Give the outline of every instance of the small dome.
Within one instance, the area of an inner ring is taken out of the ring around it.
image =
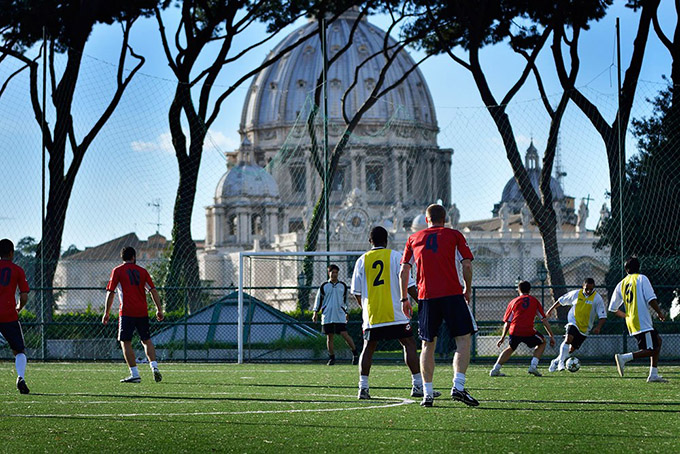
[[[413,220],[411,225],[411,229],[413,232],[417,232],[424,229],[428,228],[426,217],[424,214],[421,214],[416,216]]]
[[[524,203],[524,199],[519,189],[519,187],[514,177],[513,177],[506,184],[502,193],[501,204],[506,202],[511,203]],[[564,193],[558,181],[552,176],[550,185],[552,192],[552,197],[554,201],[560,200],[564,199]],[[531,169],[527,171],[533,188],[536,193],[539,194],[540,169]]]
[[[215,197],[220,198],[243,197],[270,197],[279,198],[279,192],[278,186],[273,176],[260,166],[242,162],[231,168],[220,180],[217,186]]]

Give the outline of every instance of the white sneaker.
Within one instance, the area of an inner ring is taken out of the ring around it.
[[[617,369],[618,372],[621,377],[624,377],[624,371],[625,363],[621,357],[624,355],[620,354],[615,354],[615,356],[614,357]]]
[[[557,369],[558,373],[559,372],[566,370],[566,367],[564,362],[558,362]]]
[[[661,383],[668,383],[668,380],[659,375],[650,376],[647,378],[647,382],[650,383],[654,382]]]
[[[499,370],[501,369],[492,369],[489,373],[490,376],[493,377],[503,377],[507,375],[503,373]]]
[[[535,376],[539,377],[543,376],[542,375],[538,370],[536,366],[530,366],[528,370],[528,373]]]
[[[557,371],[558,367],[558,358],[556,358],[551,361],[551,362],[548,369],[549,372],[553,372]]]

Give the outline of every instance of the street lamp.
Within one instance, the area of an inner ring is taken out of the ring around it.
[[[544,288],[545,282],[547,278],[547,270],[543,262],[539,262],[537,265],[537,276],[538,278],[541,282],[541,303],[544,308]]]
[[[305,286],[306,282],[306,276],[303,270],[297,276],[298,298],[300,309],[301,315],[305,314],[304,313],[303,300],[302,302],[303,296],[303,287]]]

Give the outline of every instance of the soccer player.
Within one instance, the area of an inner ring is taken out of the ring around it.
[[[534,325],[536,316],[540,314],[542,322],[550,337],[550,343],[551,347],[555,345],[554,335],[548,322],[540,302],[530,294],[531,284],[527,281],[523,281],[518,284],[518,296],[509,302],[503,319],[504,325],[501,337],[497,344],[500,349],[509,331],[509,345],[499,356],[489,375],[493,377],[498,376],[506,376],[501,371],[502,366],[522,342],[530,348],[534,348],[533,356],[528,370],[529,374],[539,377],[543,375],[536,369],[546,346],[546,341],[543,335],[536,331]]]
[[[317,293],[313,310],[312,322],[316,322],[318,314],[321,311],[321,325],[322,331],[327,337],[327,347],[329,354],[329,359],[327,363],[330,366],[335,364],[336,360],[333,343],[335,334],[340,334],[352,351],[353,356],[352,364],[357,365],[360,357],[353,340],[347,331],[347,325],[348,317],[346,299],[347,299],[348,287],[344,282],[338,280],[339,268],[336,264],[332,264],[328,266],[328,272],[329,280],[321,285]]]
[[[29,289],[24,270],[13,262],[14,254],[14,245],[10,239],[1,239],[0,244],[0,332],[9,345],[15,357],[15,367],[17,374],[16,386],[21,394],[29,394],[29,389],[25,381],[25,373],[27,361],[25,353],[25,345],[21,325],[18,319],[18,312],[22,310],[27,303]],[[19,301],[17,305],[16,296],[17,287],[19,291]]]
[[[107,294],[104,313],[102,319],[103,325],[108,323],[115,292],[118,292],[120,302],[118,340],[120,342],[124,357],[130,371],[130,376],[120,380],[123,383],[140,383],[141,379],[136,363],[135,355],[131,343],[135,329],[138,332],[151,368],[155,382],[160,382],[162,378],[156,359],[155,348],[151,339],[148,311],[146,299],[146,290],[150,293],[156,308],[156,317],[158,321],[163,321],[164,315],[159,296],[149,274],[146,269],[136,265],[136,250],[131,247],[124,247],[121,252],[121,257],[124,263],[114,268],[107,286]]]
[[[595,319],[599,319],[597,326],[592,330],[592,334],[599,334],[606,321],[606,312],[603,298],[594,290],[595,284],[594,279],[589,277],[584,280],[582,289],[574,290],[560,297],[547,312],[548,316],[558,305],[571,306],[568,315],[568,322],[566,326],[566,331],[563,343],[561,344],[558,357],[552,360],[549,367],[549,372],[561,371],[565,370],[565,362],[569,356],[583,344],[589,331],[592,327]]]
[[[468,304],[471,296],[472,262],[473,256],[464,237],[459,231],[444,227],[447,212],[442,205],[434,204],[427,207],[426,216],[428,228],[415,233],[408,238],[403,255],[400,276],[401,297],[402,309],[407,315],[411,315],[411,305],[407,295],[411,269],[415,264],[417,271],[419,333],[422,343],[420,363],[424,384],[424,396],[421,405],[425,407],[432,407],[434,402],[433,377],[435,364],[434,360],[437,336],[442,320],[446,320],[450,334],[455,340],[457,347],[453,360],[454,375],[451,397],[470,406],[476,406],[480,403],[465,390],[466,372],[470,359],[471,335],[478,330]],[[465,288],[461,284],[456,267],[457,260],[461,263]]]
[[[667,382],[667,380],[658,374],[658,360],[662,343],[661,338],[653,325],[649,308],[653,308],[659,319],[663,322],[665,318],[659,307],[655,293],[648,278],[644,274],[639,274],[640,264],[637,257],[631,257],[626,262],[624,266],[627,275],[616,287],[609,304],[609,311],[614,312],[619,318],[625,318],[627,327],[630,335],[636,338],[639,350],[635,352],[614,355],[618,373],[623,378],[625,364],[634,359],[650,357],[650,371],[646,382]],[[618,309],[625,303],[625,312]]]
[[[410,323],[410,317],[403,312],[400,300],[400,286],[399,282],[401,254],[387,248],[388,234],[385,228],[378,226],[371,230],[369,239],[372,249],[360,257],[356,263],[352,279],[351,291],[362,309],[364,343],[360,359],[359,399],[370,399],[369,388],[369,375],[372,362],[372,358],[379,341],[384,340],[398,339],[403,348],[405,362],[411,372],[412,378],[411,397],[423,397],[423,384],[418,361],[417,349]],[[412,278],[408,284],[408,293],[417,300],[416,283]],[[435,397],[441,394],[435,391]]]

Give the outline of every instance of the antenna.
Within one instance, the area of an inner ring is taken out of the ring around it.
[[[157,219],[156,224],[155,222],[156,228],[156,234],[159,234],[159,230],[161,225],[160,220],[160,215],[162,207],[162,200],[160,199],[155,199],[148,203],[147,202],[147,206],[151,207],[156,211]]]
[[[564,192],[563,177],[567,176],[567,173],[563,171],[562,163],[561,158],[561,141],[559,136],[558,136],[555,155],[555,160],[554,167],[555,177],[557,181]]]

